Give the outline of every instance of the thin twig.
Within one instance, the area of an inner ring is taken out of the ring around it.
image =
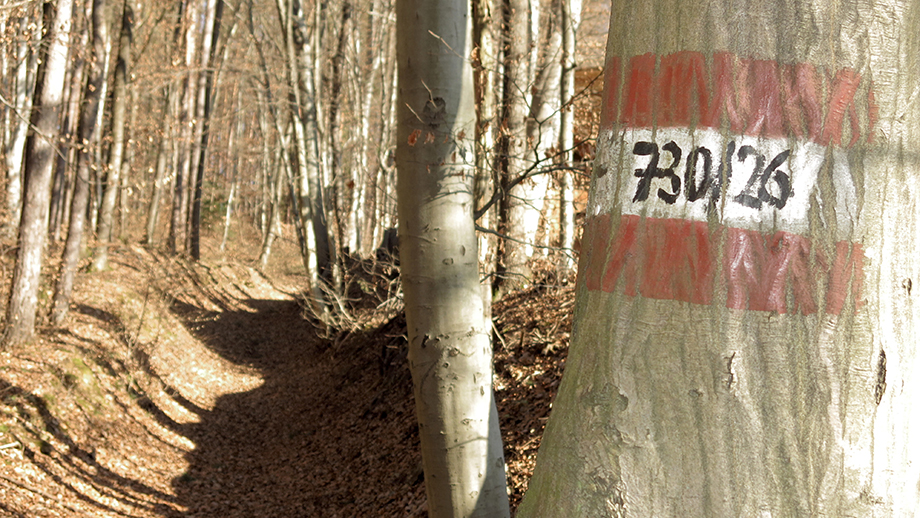
[[[574,249],[565,247],[555,247],[544,245],[540,245],[514,238],[491,229],[486,228],[479,225],[475,225],[475,230],[485,233],[491,234],[503,239],[519,243],[528,246],[532,246],[536,248],[563,252],[571,258],[574,259]]]

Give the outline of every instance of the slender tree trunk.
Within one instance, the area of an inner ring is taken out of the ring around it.
[[[58,0],[55,5],[49,2],[44,4],[44,16],[49,28],[44,39],[45,53],[40,63],[35,95],[36,100],[32,115],[33,132],[29,136],[26,147],[24,200],[19,230],[18,249],[2,342],[7,347],[31,340],[34,334],[42,262],[47,233],[51,180],[60,111],[65,82],[73,4],[72,0]]]
[[[193,260],[200,260],[200,239],[202,186],[206,167],[211,114],[214,94],[214,70],[215,60],[223,10],[223,0],[210,0],[207,9],[206,27],[201,52],[202,74],[199,87],[199,135],[197,139],[197,151],[198,155],[193,200],[190,239],[190,254]]]
[[[178,132],[177,124],[178,110],[178,95],[179,89],[176,81],[170,81],[163,89],[163,116],[160,144],[158,149],[157,162],[148,211],[145,237],[144,241],[149,245],[154,246],[158,243],[156,232],[161,210],[160,205],[163,194],[163,190],[168,182],[167,177],[167,172],[170,168],[170,164],[175,165],[175,161],[171,159],[170,155],[175,153],[176,145],[174,137]],[[166,40],[167,49],[165,53],[170,59],[173,64],[179,59],[176,53],[181,38],[182,18],[186,2],[178,2],[178,7],[174,21],[172,38]]]
[[[559,156],[557,162],[564,168],[573,167],[574,133],[574,114],[575,76],[576,66],[575,57],[577,28],[580,22],[581,0],[559,0],[561,11],[561,35],[562,59],[560,101]],[[575,172],[563,169],[559,174],[559,230],[559,245],[562,250],[559,255],[558,266],[563,275],[568,275],[574,267],[575,219],[574,197],[575,193]]]
[[[476,178],[474,188],[476,208],[482,208],[493,195],[496,187],[500,185],[497,151],[499,128],[499,104],[501,87],[500,60],[501,50],[499,42],[502,2],[494,0],[477,0],[475,4],[474,35],[477,46],[475,50],[474,71],[477,99],[477,127]],[[481,277],[489,280],[491,285],[495,272],[498,239],[492,232],[481,232],[478,240]],[[485,210],[475,223],[481,228],[495,230],[496,209]],[[491,310],[492,290],[486,289],[484,303],[487,312]]]
[[[510,220],[520,222],[508,230],[508,236],[524,242],[524,257],[532,258],[543,250],[537,247],[546,246],[553,229],[545,216],[553,212],[551,192],[553,184],[551,175],[540,171],[557,162],[560,126],[562,67],[562,51],[561,0],[533,0],[531,14],[535,45],[531,53],[533,81],[528,101],[529,113],[527,120],[527,155],[523,165],[537,173],[510,189]]]
[[[604,104],[578,284],[574,331],[564,377],[541,446],[535,472],[519,517],[908,517],[920,510],[920,426],[913,416],[920,396],[919,314],[911,288],[920,268],[920,192],[913,188],[920,173],[920,105],[915,101],[920,74],[920,4],[903,0],[744,4],[703,1],[614,2],[609,35]]]
[[[89,203],[91,175],[90,171],[93,160],[92,146],[97,140],[97,112],[100,106],[100,96],[105,79],[105,51],[108,34],[104,15],[105,9],[105,0],[93,0],[92,4],[87,8],[91,26],[92,55],[88,57],[89,66],[79,119],[78,137],[80,141],[70,213],[68,232],[55,291],[52,313],[52,322],[60,326],[67,314],[74,284],[74,278],[81,253],[87,210]]]
[[[268,229],[263,240],[258,262],[261,271],[265,271],[267,267],[273,243],[280,234],[281,228],[281,201],[282,195],[281,180],[284,176],[284,160],[283,149],[279,153],[279,159],[274,162],[277,169],[274,174],[270,175],[270,195],[269,220]]]
[[[94,252],[93,266],[95,270],[99,271],[107,269],[108,251],[112,244],[115,208],[118,194],[121,184],[120,180],[125,147],[126,114],[129,97],[127,89],[128,77],[127,71],[131,58],[132,22],[133,13],[129,4],[126,0],[121,17],[119,44],[114,73],[114,82],[112,116],[112,143],[109,166],[107,170],[105,190],[100,208],[99,223],[97,237],[98,245]]]
[[[325,297],[322,288],[328,285],[331,277],[331,259],[329,233],[325,215],[325,195],[323,183],[323,166],[321,154],[320,116],[317,94],[317,62],[319,36],[315,22],[317,18],[307,19],[300,3],[289,1],[279,0],[279,11],[284,22],[287,53],[287,71],[290,77],[293,106],[292,114],[298,169],[298,191],[300,214],[305,235],[303,254],[306,267],[311,280],[314,307],[322,314]]]
[[[161,201],[163,196],[163,190],[167,182],[167,174],[169,159],[173,143],[171,139],[166,136],[171,133],[170,121],[174,115],[170,107],[174,104],[170,101],[174,91],[173,85],[167,85],[164,89],[164,97],[163,110],[164,118],[161,128],[161,135],[157,153],[156,167],[152,184],[147,213],[145,237],[142,242],[154,247],[158,242],[156,230],[159,222]]]
[[[468,0],[402,0],[397,3],[397,52],[399,81],[397,150],[400,253],[409,339],[409,360],[412,373],[430,517],[509,517],[502,448],[492,388],[491,329],[485,325],[479,280],[477,242],[473,218],[473,189],[476,129],[472,69],[467,59],[472,49],[472,13]]]
[[[81,93],[82,73],[79,60],[75,60],[75,66],[69,67],[65,80],[66,87],[64,100],[62,108],[62,121],[59,130],[60,134],[59,139],[61,146],[60,152],[55,156],[49,213],[49,237],[52,242],[58,242],[60,238],[60,231],[68,189],[70,183],[69,158],[73,149],[73,140],[76,129],[75,109],[79,104],[79,97]]]
[[[16,59],[17,63],[15,79],[15,96],[13,120],[14,129],[5,154],[7,175],[6,206],[9,216],[0,229],[4,237],[11,238],[15,236],[19,225],[22,202],[22,181],[23,159],[28,131],[35,77],[35,70],[37,59],[33,57],[30,49],[32,33],[29,29],[30,19],[24,16],[19,21],[22,40],[17,47]]]
[[[135,161],[137,120],[138,104],[138,91],[137,84],[132,81],[127,85],[128,91],[129,104],[127,108],[129,112],[127,118],[123,157],[121,167],[121,187],[119,191],[119,240],[126,243],[128,239],[128,225],[127,221],[135,207],[132,208],[131,195],[134,191],[131,187],[131,175],[132,165]]]
[[[244,121],[242,106],[242,88],[237,88],[236,95],[237,108],[235,124],[230,128],[227,146],[231,153],[231,159],[230,188],[227,200],[227,206],[225,214],[223,234],[219,250],[223,253],[226,249],[235,199],[239,181],[239,168],[242,154],[240,151],[237,141],[244,132]],[[267,138],[263,134],[263,139]]]
[[[198,22],[199,10],[196,3],[186,5],[185,20],[185,63],[187,70],[182,86],[179,115],[178,141],[175,164],[176,176],[175,180],[171,223],[168,246],[172,253],[178,253],[187,250],[187,229],[190,194],[192,145],[194,132],[192,127],[196,110],[198,75],[196,55],[201,27]]]
[[[527,285],[531,276],[529,261],[529,247],[523,232],[526,213],[525,198],[527,194],[521,192],[524,187],[512,187],[511,181],[526,171],[527,145],[527,133],[526,118],[527,94],[531,86],[531,76],[529,62],[532,41],[530,17],[531,2],[527,0],[504,0],[504,67],[501,161],[501,188],[503,192],[499,209],[500,231],[506,236],[501,245],[496,286],[500,294]]]
[[[93,164],[90,170],[92,174],[90,205],[88,213],[90,218],[89,227],[98,233],[98,223],[104,190],[103,174],[106,167],[105,148],[103,136],[107,115],[111,87],[113,82],[109,79],[112,75],[113,39],[106,34],[104,41],[104,75],[106,79],[102,81],[99,96],[99,104],[95,124],[98,129],[95,133],[96,140],[92,143],[93,157]]]

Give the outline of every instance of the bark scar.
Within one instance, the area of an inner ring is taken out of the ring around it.
[[[879,357],[877,367],[877,380],[875,388],[875,399],[876,405],[879,405],[886,389],[887,385],[886,381],[887,367],[886,352],[882,349],[879,353]]]
[[[727,356],[723,358],[726,362],[725,367],[726,367],[725,374],[723,381],[727,390],[730,391],[735,380],[735,375],[733,371],[733,362],[737,353],[736,352],[732,352],[731,356]]]

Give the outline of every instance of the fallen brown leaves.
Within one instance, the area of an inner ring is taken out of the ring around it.
[[[300,279],[292,275],[268,278],[239,263],[191,264],[135,248],[114,250],[112,271],[81,275],[69,319],[63,328],[43,329],[38,340],[27,347],[0,352],[0,516],[261,517],[399,517],[427,515],[410,378],[405,359],[405,321],[393,314],[381,322],[324,339],[307,319],[295,297]],[[516,506],[526,487],[562,369],[571,325],[572,290],[555,286],[513,294],[496,304],[496,394],[502,421],[512,502]]]

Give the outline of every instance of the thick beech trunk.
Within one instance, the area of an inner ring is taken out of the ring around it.
[[[44,3],[45,21],[51,25],[45,36],[45,51],[39,66],[32,119],[33,129],[27,140],[25,162],[25,181],[22,214],[19,229],[18,248],[5,324],[6,328],[1,342],[8,346],[25,342],[33,338],[37,310],[40,276],[47,233],[50,201],[50,191],[60,112],[65,82],[73,4],[72,0],[60,0],[54,4]]]
[[[920,105],[916,101],[920,70],[920,4],[904,0],[791,2],[669,1],[614,2],[608,49],[604,106],[579,275],[574,333],[565,375],[542,443],[534,476],[518,515],[522,517],[908,517],[920,510],[920,427],[913,416],[920,396],[919,308],[911,289],[920,272],[920,190]]]
[[[408,330],[410,368],[412,373],[430,517],[500,517],[509,515],[501,440],[492,388],[491,329],[485,324],[479,280],[477,244],[473,218],[473,189],[475,154],[475,118],[472,69],[467,59],[472,49],[470,4],[464,0],[404,0],[397,3],[397,55],[399,80],[397,150],[400,253]]]

